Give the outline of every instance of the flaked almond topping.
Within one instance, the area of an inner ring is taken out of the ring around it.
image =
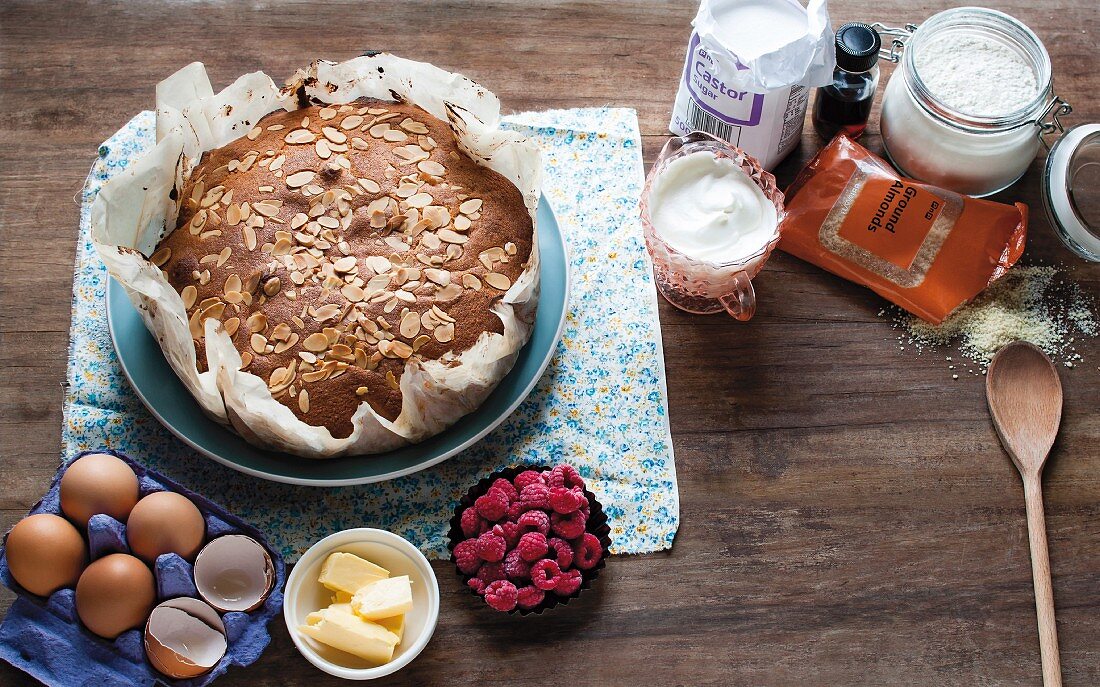
[[[189,310],[194,304],[197,298],[197,289],[192,285],[188,285],[183,288],[181,292],[181,297],[184,303],[185,309]]]
[[[300,337],[296,332],[292,332],[287,339],[278,343],[274,349],[274,353],[280,354],[295,346],[298,342]]]
[[[254,332],[263,332],[267,326],[267,318],[265,314],[261,312],[256,312],[249,316],[249,318],[245,321],[249,329]]]
[[[165,246],[154,252],[150,258],[150,260],[155,266],[160,267],[162,266],[170,259],[172,252],[169,247]]]
[[[394,129],[390,128],[383,133],[382,137],[385,141],[392,142],[402,142],[407,140],[408,136],[405,132],[398,129]]]
[[[420,316],[416,313],[411,311],[401,318],[399,329],[402,336],[410,339],[418,335],[421,329],[421,325]]]
[[[472,198],[465,201],[459,206],[460,213],[469,214],[476,212],[481,208],[483,203],[482,199],[476,198]]]
[[[365,395],[370,392],[367,386],[361,386],[356,388],[355,392],[357,396],[361,396]]]
[[[253,333],[250,338],[250,348],[258,354],[263,354],[267,345],[267,339],[261,334],[257,333]]]
[[[386,380],[387,384],[391,389],[396,390],[400,390],[400,385],[398,381],[394,375],[392,371],[387,371],[386,376]]]
[[[443,176],[446,170],[444,166],[436,161],[428,160],[423,160],[418,163],[417,168],[423,173],[438,177]]]
[[[408,198],[407,202],[410,207],[417,208],[422,208],[426,207],[432,203],[433,197],[428,193],[418,193]]]
[[[511,242],[505,243],[504,250],[508,255],[513,256],[517,254],[518,249],[515,243]]]
[[[449,323],[438,326],[433,330],[433,334],[437,341],[441,343],[447,343],[453,340],[455,331],[455,327],[453,323]]]
[[[315,153],[322,159],[327,159],[331,156],[332,152],[328,139],[322,138],[315,141]]]
[[[332,120],[337,116],[338,112],[337,108],[324,107],[319,110],[319,117],[323,120]]]
[[[285,126],[281,124],[275,124],[267,127],[268,132],[269,131],[279,131],[285,129]]]
[[[307,351],[318,352],[324,351],[328,348],[329,344],[328,338],[322,333],[317,332],[311,334],[305,338],[302,344]]]
[[[262,132],[261,128],[257,126],[252,129],[248,132],[247,137],[250,140],[254,140],[259,137]]]
[[[467,288],[468,288],[479,292],[482,287],[481,281],[474,275],[468,273],[463,275],[462,280],[462,285]]]
[[[390,130],[390,125],[386,123],[380,123],[369,127],[368,133],[373,137],[378,138],[382,138],[386,132]]]
[[[280,154],[275,158],[272,161],[269,168],[272,172],[279,170],[282,167],[286,160],[286,156],[284,154]]]
[[[334,304],[327,304],[313,310],[311,314],[318,321],[324,322],[324,321],[335,318],[340,312],[340,305],[332,303]]]
[[[263,291],[268,297],[272,297],[279,293],[281,289],[281,281],[279,277],[274,277],[264,282]]]
[[[322,132],[327,139],[333,143],[340,144],[346,143],[347,139],[347,135],[335,128],[330,126],[322,127]]]
[[[290,131],[284,138],[285,142],[289,144],[298,145],[312,143],[316,137],[314,133],[307,129],[303,128]]]
[[[348,301],[355,302],[359,302],[365,299],[365,291],[360,287],[353,284],[347,284],[341,288],[341,293]]]
[[[484,280],[491,286],[497,289],[504,291],[508,290],[511,285],[511,281],[506,275],[495,272],[489,272],[484,276]]]
[[[316,173],[311,170],[304,170],[287,176],[285,179],[287,186],[291,188],[298,188],[310,183],[315,178]]]
[[[242,366],[241,364],[240,370],[244,370],[250,366],[253,360],[253,356],[251,352],[247,351],[241,353]]]
[[[257,240],[255,232],[256,231],[249,226],[245,226],[242,231],[246,248],[250,251],[254,251],[257,244]]]
[[[454,218],[453,225],[456,231],[467,231],[470,227],[472,223],[468,217],[464,215],[460,215]]]
[[[261,215],[268,218],[276,217],[277,216],[282,205],[282,201],[276,200],[265,200],[254,203],[252,206],[252,210]]]
[[[243,286],[242,281],[239,276],[235,274],[231,274],[226,280],[223,287],[223,293],[236,292],[240,292]]]
[[[364,139],[360,137],[356,136],[351,139],[351,146],[359,150],[367,150],[369,146],[368,142]]]
[[[228,259],[230,258],[232,251],[231,247],[227,246],[219,253],[216,264],[217,268],[223,266]]]
[[[310,409],[309,395],[307,390],[303,389],[298,395],[298,402],[300,410],[304,413],[308,413]]]
[[[420,122],[407,117],[398,125],[407,131],[417,134],[427,134],[429,130],[424,124]]]
[[[450,301],[456,299],[462,294],[463,288],[457,284],[453,283],[440,289],[435,294],[437,299],[443,301]]]
[[[449,229],[444,228],[436,232],[438,238],[447,243],[454,244],[463,244],[468,241],[468,237]]]
[[[242,218],[241,209],[239,205],[235,204],[228,205],[226,212],[226,223],[230,226],[236,226],[241,222]]]
[[[356,115],[349,115],[342,120],[339,127],[344,130],[348,130],[355,129],[362,125],[364,120],[362,116]]]
[[[333,264],[333,268],[338,272],[348,272],[355,268],[356,264],[356,258],[353,256],[346,256],[336,260]]]
[[[234,317],[226,320],[223,324],[224,329],[229,336],[234,336],[238,329],[240,324],[240,318]]]

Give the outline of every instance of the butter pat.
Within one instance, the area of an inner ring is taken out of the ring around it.
[[[411,579],[407,576],[401,576],[376,581],[356,591],[351,601],[351,605],[354,612],[363,619],[372,620],[387,618],[403,614],[412,609]]]
[[[342,651],[349,653],[376,664],[384,664],[392,660],[394,648],[400,640],[398,636],[380,625],[363,619],[346,609],[335,605],[307,615],[307,624],[299,626],[299,630],[305,635],[315,640]]]
[[[376,620],[375,622],[397,636],[399,640],[403,639],[403,633],[405,626],[405,614]]]
[[[361,558],[353,554],[342,552],[336,552],[329,555],[323,565],[318,581],[327,588],[333,591],[354,595],[359,589],[372,583],[389,577],[389,572],[385,569]]]

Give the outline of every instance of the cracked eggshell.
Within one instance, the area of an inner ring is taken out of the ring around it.
[[[272,590],[275,579],[274,567],[270,555],[262,545],[250,537],[243,535],[227,535],[211,541],[200,551],[195,561],[193,573],[197,590],[203,599],[212,606],[222,612],[236,611],[249,612],[259,607],[265,601]]]
[[[227,652],[228,646],[225,627],[217,612],[207,604],[197,599],[182,597],[163,602],[154,608],[150,615],[145,628],[144,640],[147,657],[154,668],[170,678],[183,679],[196,677],[210,671]]]

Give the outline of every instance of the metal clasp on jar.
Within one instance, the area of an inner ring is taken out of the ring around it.
[[[1055,133],[1059,136],[1066,130],[1059,117],[1072,113],[1072,107],[1066,100],[1055,94],[1036,118],[1030,122],[1038,128],[1037,137],[1049,153],[1050,148],[1044,136],[1049,133]]]
[[[879,53],[881,59],[894,63],[900,62],[902,52],[907,41],[918,28],[918,24],[909,23],[901,27],[890,27],[880,22],[875,22],[869,25],[882,36],[890,37],[890,44],[888,50],[885,46]],[[884,47],[887,42],[882,40]]]

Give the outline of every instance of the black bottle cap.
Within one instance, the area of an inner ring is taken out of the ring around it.
[[[845,71],[858,73],[870,70],[877,63],[881,46],[881,39],[877,32],[869,25],[857,22],[850,22],[839,27],[835,34],[836,58],[838,66]]]

